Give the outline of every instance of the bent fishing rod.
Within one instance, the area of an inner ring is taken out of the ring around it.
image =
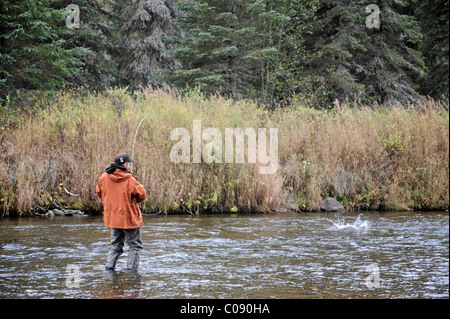
[[[163,122],[159,119],[153,116],[151,115],[153,114],[149,114],[142,118],[142,119],[137,127],[134,137],[134,139],[132,147],[132,154],[131,156],[134,160],[134,153],[137,136],[140,128],[145,119],[149,118],[147,117],[152,117],[165,126],[170,129],[167,125],[167,124]],[[222,164],[233,170],[237,171],[240,174],[242,174],[258,182],[259,183],[264,185],[268,187],[268,185],[256,178],[243,172],[241,171],[243,170],[234,167],[228,164],[221,161],[217,162],[221,164]],[[133,161],[131,164],[130,170],[132,173],[133,167]],[[200,150],[196,145],[193,145],[196,149],[197,150],[201,152],[201,148]],[[216,159],[214,155],[212,159]],[[207,155],[210,156],[211,158],[211,155]]]

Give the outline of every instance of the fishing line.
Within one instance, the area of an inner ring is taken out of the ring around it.
[[[132,147],[132,159],[134,159],[134,152],[136,140],[139,129],[143,122],[147,117],[151,116],[150,114],[146,116],[140,121],[140,122],[136,130]],[[131,162],[130,172],[131,171],[132,173],[133,167],[133,162]]]
[[[234,167],[228,164],[221,161],[217,162],[221,164],[222,164],[233,170],[237,171],[240,174],[242,174],[268,187],[270,187],[268,185],[256,178],[243,172],[241,171],[243,170]],[[134,152],[137,135],[140,128],[145,119],[146,119],[152,115],[150,114],[144,117],[140,122],[136,130],[132,147],[132,156],[131,156],[134,160]],[[168,127],[166,124],[157,118],[153,117],[166,127]],[[202,152],[203,151],[194,145],[193,147],[195,147],[198,151]],[[131,164],[130,170],[132,173],[133,165],[133,161]],[[214,157],[213,155],[213,159],[217,159]],[[211,155],[207,155],[210,156],[211,158]]]

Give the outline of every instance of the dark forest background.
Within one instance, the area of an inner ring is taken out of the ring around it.
[[[301,99],[316,107],[332,107],[340,101],[366,103],[412,103],[425,98],[448,99],[449,89],[448,81],[449,73],[448,61],[449,33],[448,1],[416,0],[371,0],[367,1],[335,0],[114,0],[107,1],[79,0],[26,0],[8,1],[0,0],[0,98],[2,103],[21,103],[36,94],[47,94],[69,88],[81,88],[91,91],[100,91],[115,87],[128,87],[131,91],[149,87],[175,88],[180,91],[196,90],[205,94],[219,94],[238,99],[252,99],[263,105],[287,105],[293,99]],[[380,28],[368,28],[365,21],[373,13],[365,8],[374,3],[380,8]],[[65,12],[69,4],[79,5],[80,28],[68,28],[66,22],[72,12]]]

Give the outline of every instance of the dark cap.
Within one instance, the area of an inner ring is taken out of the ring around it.
[[[127,162],[134,162],[134,161],[129,155],[125,153],[120,153],[122,154],[119,154],[115,157],[114,162],[117,164],[122,165]]]

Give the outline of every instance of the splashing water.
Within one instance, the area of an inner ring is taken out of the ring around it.
[[[348,223],[343,219],[338,219],[336,222],[332,220],[328,219],[327,220],[331,222],[333,224],[332,228],[337,229],[350,229],[348,228],[355,229],[365,229],[369,228],[369,222],[367,221],[362,220],[361,217],[363,215],[359,215],[356,220],[352,223]]]

